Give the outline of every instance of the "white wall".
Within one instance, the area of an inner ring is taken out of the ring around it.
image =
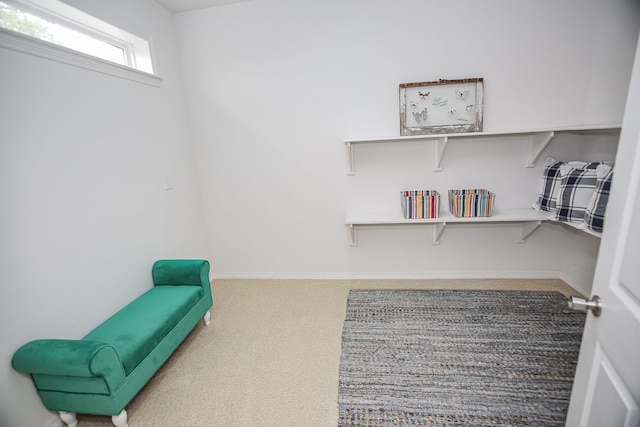
[[[43,426],[55,417],[42,406],[29,377],[13,372],[10,363],[14,351],[28,340],[39,338],[79,338],[119,308],[151,286],[150,269],[154,260],[167,257],[209,258],[197,179],[191,146],[171,14],[151,0],[121,0],[105,2],[74,0],[70,4],[135,34],[153,39],[158,66],[164,82],[157,88],[0,48],[0,261],[0,425],[15,427]],[[165,175],[169,176],[174,190],[165,191]]]
[[[444,192],[450,188],[485,187],[497,193],[496,208],[527,206],[536,199],[541,175],[541,160],[533,170],[524,168],[527,146],[522,140],[453,142],[443,160],[444,172],[432,173],[433,151],[429,143],[356,147],[356,175],[347,177],[344,138],[399,135],[398,88],[399,83],[478,77],[485,78],[485,131],[500,131],[620,123],[640,21],[636,1],[606,0],[444,2],[417,0],[387,1],[347,0],[263,0],[177,14],[175,22],[203,194],[204,209],[217,276],[423,277],[476,276],[560,277],[581,289],[589,290],[599,243],[597,239],[554,225],[544,225],[524,245],[515,244],[521,233],[517,225],[450,226],[437,247],[430,244],[430,227],[381,227],[359,230],[359,246],[349,247],[344,217],[348,209],[399,209],[398,190],[428,188]],[[609,160],[615,157],[616,140],[583,143],[569,137],[558,138],[541,156],[554,155],[562,159]]]
[[[450,145],[440,174],[431,173],[432,153],[428,145],[358,149],[358,175],[347,178],[343,138],[398,135],[398,84],[442,78],[485,77],[485,131],[620,122],[640,19],[635,1],[586,1],[456,2],[333,0],[259,0],[176,15],[177,49],[170,14],[151,0],[97,2],[68,0],[73,5],[136,34],[153,39],[163,86],[154,88],[0,48],[0,194],[1,198],[0,339],[0,426],[43,426],[52,416],[43,409],[28,378],[10,369],[10,356],[23,342],[41,337],[78,338],[114,311],[150,286],[150,263],[161,257],[205,257],[211,259],[216,275],[273,276],[559,276],[588,288],[598,244],[593,238],[555,226],[544,226],[523,245],[516,244],[520,231],[514,226],[450,227],[438,247],[429,244],[430,228],[386,227],[361,231],[358,246],[350,248],[343,220],[346,210],[359,204],[397,205],[397,190],[421,187],[443,190],[455,185],[484,186],[498,193],[498,205],[518,205],[535,197],[541,168],[523,169],[525,144],[494,141]],[[567,158],[612,159],[616,144],[568,142],[553,145],[543,154]],[[179,52],[188,99],[186,110],[177,61]],[[192,158],[190,131],[195,141],[198,176]],[[166,174],[175,189],[164,191]]]

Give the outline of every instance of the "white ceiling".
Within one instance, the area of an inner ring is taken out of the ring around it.
[[[155,1],[174,13],[206,8],[247,1],[249,0],[155,0]]]

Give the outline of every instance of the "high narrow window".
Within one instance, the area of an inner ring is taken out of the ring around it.
[[[4,29],[0,35],[6,39],[16,33],[28,37],[18,44],[25,44],[24,40],[36,40],[47,45],[52,44],[113,63],[153,75],[154,70],[149,42],[146,40],[98,19],[57,0],[0,0],[0,29]],[[42,48],[30,49],[16,49],[15,44],[3,43],[0,39],[0,45],[46,57]],[[61,60],[60,56],[64,57],[66,51],[59,55],[52,53],[54,60]],[[79,66],[77,59],[66,61]],[[95,69],[95,65],[87,68]],[[101,69],[96,71],[106,71]]]

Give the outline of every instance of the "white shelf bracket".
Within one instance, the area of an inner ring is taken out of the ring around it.
[[[350,245],[353,246],[357,246],[357,239],[356,226],[353,224],[348,224],[349,232]]]
[[[344,144],[346,144],[347,164],[347,175],[355,175],[354,164],[352,142],[348,141]]]
[[[530,140],[528,158],[528,162],[526,165],[527,168],[531,168],[535,166],[536,161],[542,152],[548,145],[554,136],[554,131],[549,131],[545,132],[536,133],[530,136]]]
[[[446,227],[446,222],[437,222],[439,223],[434,223],[433,232],[433,245],[439,245],[440,243],[440,238],[443,232]]]
[[[526,222],[522,223],[522,237],[520,241],[517,243],[525,243],[527,238],[537,230],[541,224],[542,221],[538,220],[539,221],[534,221]]]
[[[435,154],[435,167],[434,171],[437,172],[442,171],[441,164],[444,154],[448,140],[448,137],[441,137],[443,138],[438,138],[434,140]]]

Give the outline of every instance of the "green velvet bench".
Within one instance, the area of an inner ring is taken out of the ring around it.
[[[212,302],[209,278],[209,263],[205,260],[160,260],[154,264],[152,270],[153,288],[144,293],[79,340],[57,339],[42,339],[29,342],[15,352],[12,363],[15,370],[30,375],[44,406],[50,410],[58,411],[63,422],[71,427],[77,426],[76,414],[110,415],[115,426],[124,427],[128,425],[125,407],[182,342],[201,318],[209,325]]]

